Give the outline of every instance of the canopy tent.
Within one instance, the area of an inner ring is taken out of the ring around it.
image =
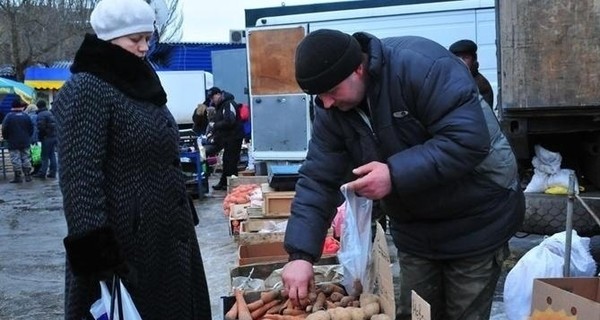
[[[48,68],[44,67],[30,67],[26,69],[25,74],[25,84],[26,84],[39,90],[57,90],[61,88],[65,81],[69,79],[71,75],[68,66],[64,66],[60,67],[52,67]]]
[[[19,95],[26,103],[32,103],[36,97],[36,93],[35,89],[23,83],[0,77],[0,95],[15,94]]]

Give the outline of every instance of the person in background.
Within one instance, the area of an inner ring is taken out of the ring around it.
[[[76,54],[71,69],[72,76],[63,86],[54,101],[52,110],[57,122],[60,185],[67,227],[67,236],[64,240],[66,252],[65,303],[65,319],[90,319],[90,307],[100,296],[98,280],[110,280],[115,273],[120,276],[143,320],[195,319],[202,320],[212,318],[206,277],[180,162],[179,135],[177,123],[167,107],[167,96],[153,68],[145,58],[154,29],[155,11],[144,0],[100,0],[92,11],[90,21],[95,34],[87,34]]]
[[[3,120],[2,125],[2,137],[6,140],[14,173],[14,178],[9,183],[19,183],[23,182],[23,174],[27,182],[32,180],[30,174],[32,170],[30,154],[30,148],[32,136],[34,131],[33,124],[30,117],[23,111],[26,105],[18,96],[12,103],[10,111]]]
[[[218,184],[211,187],[215,190],[227,190],[227,177],[238,174],[238,164],[240,160],[240,156],[242,141],[244,136],[242,124],[237,115],[238,111],[234,96],[228,92],[224,91],[217,87],[212,87],[207,92],[207,99],[210,99],[211,103],[215,108],[215,113],[212,122],[214,123],[212,126],[215,147],[210,149],[214,152],[216,150],[223,150],[222,169],[222,173]]]
[[[479,63],[477,59],[477,44],[471,40],[465,40],[460,40],[452,44],[448,49],[457,56],[460,57],[467,66],[476,82],[479,92],[490,107],[493,108],[494,96],[492,88],[489,81],[479,72]]]
[[[193,126],[192,130],[198,135],[202,135],[206,134],[206,130],[209,122],[207,113],[207,109],[210,102],[206,101],[204,103],[198,104],[192,116]]]
[[[307,157],[300,170],[284,240],[289,259],[282,273],[284,288],[295,305],[303,305],[314,280],[313,265],[320,257],[325,237],[337,208],[343,201],[339,186],[346,184],[351,191],[370,199],[378,201],[389,218],[389,228],[398,253],[400,276],[397,320],[411,319],[411,289],[415,291],[432,305],[432,320],[489,319],[495,286],[509,251],[507,242],[519,228],[525,212],[524,197],[518,183],[516,159],[492,111],[480,98],[474,81],[464,64],[441,45],[425,38],[410,36],[380,39],[362,31],[351,35],[335,30],[321,29],[308,34],[297,46],[295,60],[295,78],[304,92],[316,96],[315,116]]]
[[[31,150],[32,166],[33,169],[30,175],[35,176],[41,167],[41,162],[35,163],[33,151],[33,147],[39,142],[37,124],[37,113],[38,107],[34,104],[29,104],[24,111],[30,118],[33,124],[33,133],[31,138],[31,142],[32,148]]]
[[[42,179],[51,178],[56,178],[57,168],[56,147],[57,143],[56,128],[56,119],[52,112],[48,110],[46,101],[40,99],[36,104],[38,108],[37,115],[37,125],[39,137],[42,144],[41,151],[41,166],[38,173],[34,177]]]

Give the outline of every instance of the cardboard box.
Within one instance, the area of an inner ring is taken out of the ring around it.
[[[263,182],[264,183],[268,182],[268,177],[266,176],[241,176],[239,177],[228,177],[227,180],[227,192],[230,193],[232,189],[240,185],[245,184],[255,184],[260,186]]]
[[[288,253],[285,251],[282,240],[279,242],[275,242],[265,243],[246,245],[240,245],[238,253],[238,265],[241,266],[255,263],[266,262],[287,261],[288,257]]]
[[[568,316],[576,316],[576,319],[595,320],[600,320],[600,278],[596,277],[590,278],[547,278],[534,280],[532,304],[532,315],[536,315],[539,317],[531,319],[546,319],[542,316],[550,317],[550,312],[563,312]],[[538,316],[541,312],[542,317]]]
[[[234,236],[238,236],[240,232],[241,228],[241,223],[245,220],[243,219],[238,219],[230,218],[229,223],[230,228],[229,229],[229,235]]]
[[[247,204],[234,204],[230,205],[230,219],[241,220],[249,219],[248,218],[248,214],[247,209],[250,205],[250,203],[245,203]]]
[[[249,219],[244,222],[242,226],[242,232],[257,232],[266,228],[267,226],[275,224],[279,224],[283,222],[287,221],[287,218],[273,219],[258,219],[252,218],[254,219]]]

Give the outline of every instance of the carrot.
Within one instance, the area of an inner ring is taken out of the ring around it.
[[[304,320],[305,316],[284,315],[275,314],[265,314],[262,319],[271,320]]]
[[[281,302],[278,300],[271,300],[271,301],[265,304],[259,308],[253,311],[252,311],[251,315],[253,319],[258,319],[266,314],[268,310],[269,310]]]
[[[237,303],[236,301],[225,315],[225,319],[228,320],[236,320],[237,318],[238,312],[238,308]]]
[[[262,292],[261,295],[260,299],[266,304],[280,297],[280,290],[270,290],[272,291]]]
[[[238,307],[238,319],[241,320],[253,320],[243,295],[243,291],[239,289],[235,289],[235,294],[236,300]]]
[[[260,308],[265,304],[263,300],[259,299],[251,303],[248,303],[247,305],[250,312],[251,312]]]
[[[288,308],[282,311],[283,316],[284,315],[290,315],[297,316],[302,315],[307,313],[303,310],[292,308]]]

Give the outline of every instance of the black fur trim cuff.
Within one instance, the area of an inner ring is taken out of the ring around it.
[[[68,236],[63,240],[68,260],[73,274],[77,276],[93,276],[108,272],[113,272],[125,265],[124,256],[112,228],[104,227],[82,235],[72,236]]]

